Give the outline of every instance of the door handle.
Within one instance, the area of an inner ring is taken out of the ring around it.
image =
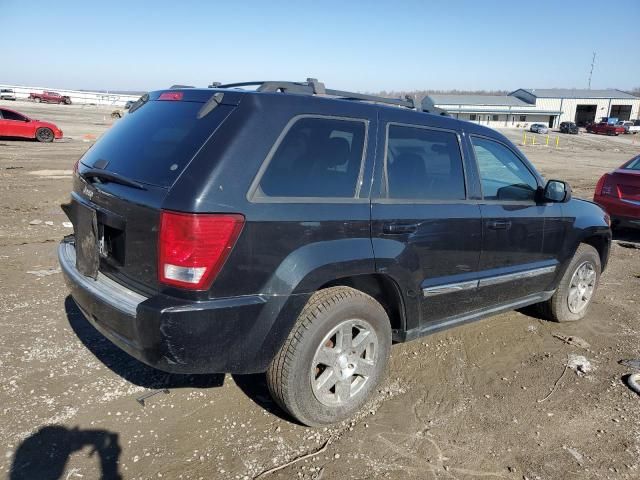
[[[505,220],[496,220],[494,221],[488,221],[487,224],[488,228],[494,230],[507,230],[511,228],[511,221]]]
[[[418,228],[418,224],[406,224],[393,223],[389,224],[383,224],[383,233],[388,234],[403,234],[415,232]]]

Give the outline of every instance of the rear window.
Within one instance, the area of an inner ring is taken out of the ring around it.
[[[640,156],[638,157],[637,157],[628,164],[625,168],[625,169],[636,170],[640,170]]]
[[[196,116],[204,104],[197,102],[175,101],[150,101],[131,113],[119,120],[89,149],[81,160],[84,165],[91,167],[99,160],[103,169],[143,183],[164,187],[170,187],[197,152],[234,107],[221,105],[199,120]]]

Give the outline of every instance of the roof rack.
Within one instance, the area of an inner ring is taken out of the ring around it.
[[[421,111],[441,115],[447,115],[446,111],[435,107],[432,102],[428,101],[418,102],[415,97],[408,95],[403,99],[399,98],[387,98],[378,96],[345,91],[332,89],[327,89],[323,83],[314,78],[308,78],[306,82],[276,81],[260,81],[244,82],[224,84],[217,82],[212,82],[208,88],[235,88],[253,86],[257,86],[257,91],[264,92],[276,92],[337,97],[343,99],[354,100],[392,105],[409,108],[420,112]]]

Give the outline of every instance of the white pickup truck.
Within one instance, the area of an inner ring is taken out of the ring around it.
[[[640,132],[640,120],[630,120],[626,121],[620,121],[616,123],[616,125],[625,127],[625,133],[627,134],[632,133],[634,134]]]

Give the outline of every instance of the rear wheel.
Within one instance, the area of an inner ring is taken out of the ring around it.
[[[559,322],[577,321],[583,318],[586,314],[595,294],[599,282],[601,271],[601,264],[599,254],[595,248],[587,244],[581,244],[577,250],[569,266],[565,272],[553,297],[540,305],[543,314],[546,318]]]
[[[54,137],[53,131],[51,129],[47,128],[39,128],[36,133],[36,139],[40,142],[48,143],[53,141]]]
[[[304,308],[285,343],[273,360],[267,372],[267,382],[272,396],[281,407],[302,423],[311,426],[327,425],[349,418],[359,410],[379,384],[386,370],[391,344],[391,332],[389,319],[384,309],[376,300],[360,291],[347,287],[333,287],[315,292]]]

